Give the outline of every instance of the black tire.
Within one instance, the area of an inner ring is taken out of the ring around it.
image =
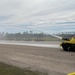
[[[70,50],[70,46],[68,44],[64,44],[63,42],[62,47],[65,51],[69,51]]]
[[[68,51],[75,51],[75,44],[66,43],[62,43],[62,45],[61,45],[63,49],[63,50]]]

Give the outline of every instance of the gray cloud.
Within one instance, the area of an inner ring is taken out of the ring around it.
[[[74,15],[75,11],[75,7],[74,9],[75,5],[75,0],[0,0],[0,24],[4,25],[2,24],[17,25],[25,25],[23,24],[27,25],[36,26],[37,28],[37,26],[41,27],[40,26],[42,27],[47,25],[48,26],[56,25],[57,27],[61,22],[64,26],[66,24],[64,23],[69,24],[74,24],[75,20],[75,13]]]

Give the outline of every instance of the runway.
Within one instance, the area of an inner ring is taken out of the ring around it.
[[[17,45],[13,44],[6,44],[2,43],[4,44],[0,44],[0,61],[1,61],[5,63],[9,64],[23,68],[28,68],[32,70],[36,70],[47,73],[50,75],[66,75],[71,72],[74,72],[75,70],[75,52],[66,52],[64,51],[60,48],[44,47],[38,46],[40,47],[33,46],[19,45],[15,44]],[[44,42],[36,42],[36,44],[44,44]],[[52,45],[53,43],[56,44],[56,45],[60,42],[56,42],[54,43],[53,41]],[[45,44],[49,44],[51,43],[45,42]],[[21,43],[23,43],[22,41]]]

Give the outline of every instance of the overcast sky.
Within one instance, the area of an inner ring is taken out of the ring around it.
[[[0,32],[21,32],[29,30],[27,31],[29,31],[33,29],[35,29],[40,30],[44,32],[51,33],[62,32],[75,31],[75,0],[0,0]],[[30,28],[32,29],[29,29]]]

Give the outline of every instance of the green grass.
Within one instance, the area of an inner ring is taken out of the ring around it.
[[[36,71],[33,71],[25,69],[23,69],[13,66],[5,64],[1,62],[0,63],[0,75],[48,75],[45,73],[40,72]]]

